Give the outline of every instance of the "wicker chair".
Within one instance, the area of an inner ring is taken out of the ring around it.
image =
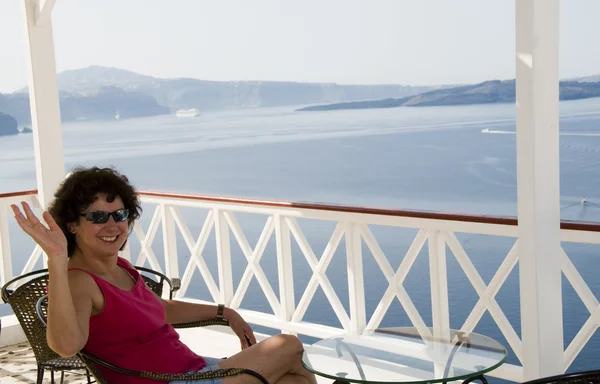
[[[236,368],[222,369],[210,372],[200,373],[178,374],[171,374],[143,371],[134,371],[111,364],[92,355],[82,350],[77,355],[84,363],[89,371],[95,377],[97,383],[104,384],[108,383],[98,368],[100,365],[119,373],[149,379],[169,381],[176,380],[204,380],[244,374],[248,374],[254,376],[264,384],[269,384],[267,380],[261,375],[251,370],[242,368]],[[164,282],[170,286],[169,297],[172,298],[174,292],[180,288],[177,281],[175,285],[171,280],[161,273],[147,268],[136,266],[145,282],[150,289],[159,296],[162,296]],[[172,325],[176,328],[185,328],[198,327],[212,325],[221,325],[228,326],[227,320],[212,319]],[[47,315],[47,295],[43,295],[38,300],[35,305],[37,315],[39,320],[45,327]],[[149,278],[148,274],[154,275],[158,279]]]
[[[594,371],[589,371],[574,373],[564,374],[550,377],[542,378],[530,381],[522,384],[554,384],[552,383],[561,384],[596,384],[600,383],[600,370],[592,370]]]
[[[51,382],[54,383],[54,371],[61,371],[61,384],[64,379],[64,370],[73,371],[84,370],[90,384],[92,380],[85,364],[77,357],[64,358],[59,355],[49,348],[47,343],[45,324],[41,322],[36,312],[36,302],[45,295],[48,281],[48,274],[46,269],[28,273],[18,277],[6,283],[1,290],[1,295],[4,302],[10,304],[30,344],[35,356],[37,364],[37,383],[42,383],[45,370],[49,370],[51,374]],[[14,289],[10,289],[14,285],[19,285]]]

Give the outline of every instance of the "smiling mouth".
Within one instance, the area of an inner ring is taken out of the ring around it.
[[[118,236],[103,236],[99,238],[101,239],[101,240],[108,243],[115,243],[118,238]]]

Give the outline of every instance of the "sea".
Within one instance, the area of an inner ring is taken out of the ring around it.
[[[509,216],[517,215],[515,105],[511,104],[379,109],[318,112],[295,112],[299,106],[206,112],[194,118],[179,118],[174,115],[109,121],[78,121],[63,123],[63,141],[66,170],[79,165],[113,166],[125,174],[139,190],[404,209]],[[560,212],[563,220],[600,222],[600,98],[560,102]],[[0,137],[0,193],[36,188],[32,134]],[[515,239],[469,234],[456,234],[485,283],[489,283],[513,244]],[[479,298],[451,251],[447,250],[448,285],[451,327],[460,328]],[[431,324],[431,298],[427,249],[425,245],[403,284],[426,323]],[[600,298],[600,246],[562,243],[565,250],[594,294]],[[418,230],[372,226],[372,230],[393,269],[397,269]],[[591,316],[567,280],[563,277],[563,312],[565,348]],[[366,304],[368,321],[389,285],[368,248],[363,245]],[[510,274],[495,298],[519,336],[521,332],[518,265]],[[345,248],[342,240],[326,273],[340,300],[349,313]],[[318,259],[322,255],[337,223],[304,219],[298,221]],[[341,325],[324,291],[319,287],[303,319],[336,327]],[[297,244],[292,241],[296,304],[301,300],[313,272]],[[13,271],[21,271],[34,246],[10,219]],[[600,338],[596,332],[568,370],[597,369],[600,352]],[[273,313],[258,281],[254,277],[240,307]],[[275,294],[279,295],[274,235],[266,248],[260,264]],[[266,221],[265,216],[238,214],[237,218],[251,247],[257,242]],[[475,331],[500,340],[509,350],[508,363],[520,364],[491,315],[486,311]],[[410,326],[410,321],[398,300],[394,300],[380,326]],[[232,235],[234,287],[239,283],[248,263]],[[193,236],[199,235],[207,211],[182,210]],[[197,270],[186,296],[212,299]],[[214,237],[212,233],[203,255],[216,281],[217,277]],[[190,260],[190,252],[179,234],[178,253],[181,274]],[[159,232],[153,244],[154,252],[162,263],[162,237]],[[155,207],[146,205],[142,221],[147,227]],[[139,253],[139,243],[132,234],[131,247],[134,260]],[[11,310],[0,304],[0,315]]]

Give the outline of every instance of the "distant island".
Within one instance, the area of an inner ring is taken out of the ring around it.
[[[17,120],[12,116],[0,112],[0,136],[14,135],[19,133]]]
[[[311,106],[298,109],[295,111],[322,111],[356,109],[389,108],[400,107],[449,106],[498,103],[514,103],[516,98],[516,89],[515,80],[495,80],[483,82],[479,84],[440,89],[402,98],[392,98],[354,102],[338,103]],[[561,81],[559,86],[560,100],[571,100],[600,97],[600,82],[593,82],[589,81]]]

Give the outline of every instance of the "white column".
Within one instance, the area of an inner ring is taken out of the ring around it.
[[[560,252],[559,120],[559,82],[558,73],[559,51],[559,0],[516,0],[516,105],[518,205],[520,274],[521,320],[523,352],[524,380],[562,373],[564,369]]]
[[[28,82],[35,155],[37,186],[41,205],[45,208],[53,198],[53,194],[65,175],[59,99],[56,75],[56,68],[52,25],[50,14],[54,1],[26,0],[21,0],[25,27],[29,73]]]

